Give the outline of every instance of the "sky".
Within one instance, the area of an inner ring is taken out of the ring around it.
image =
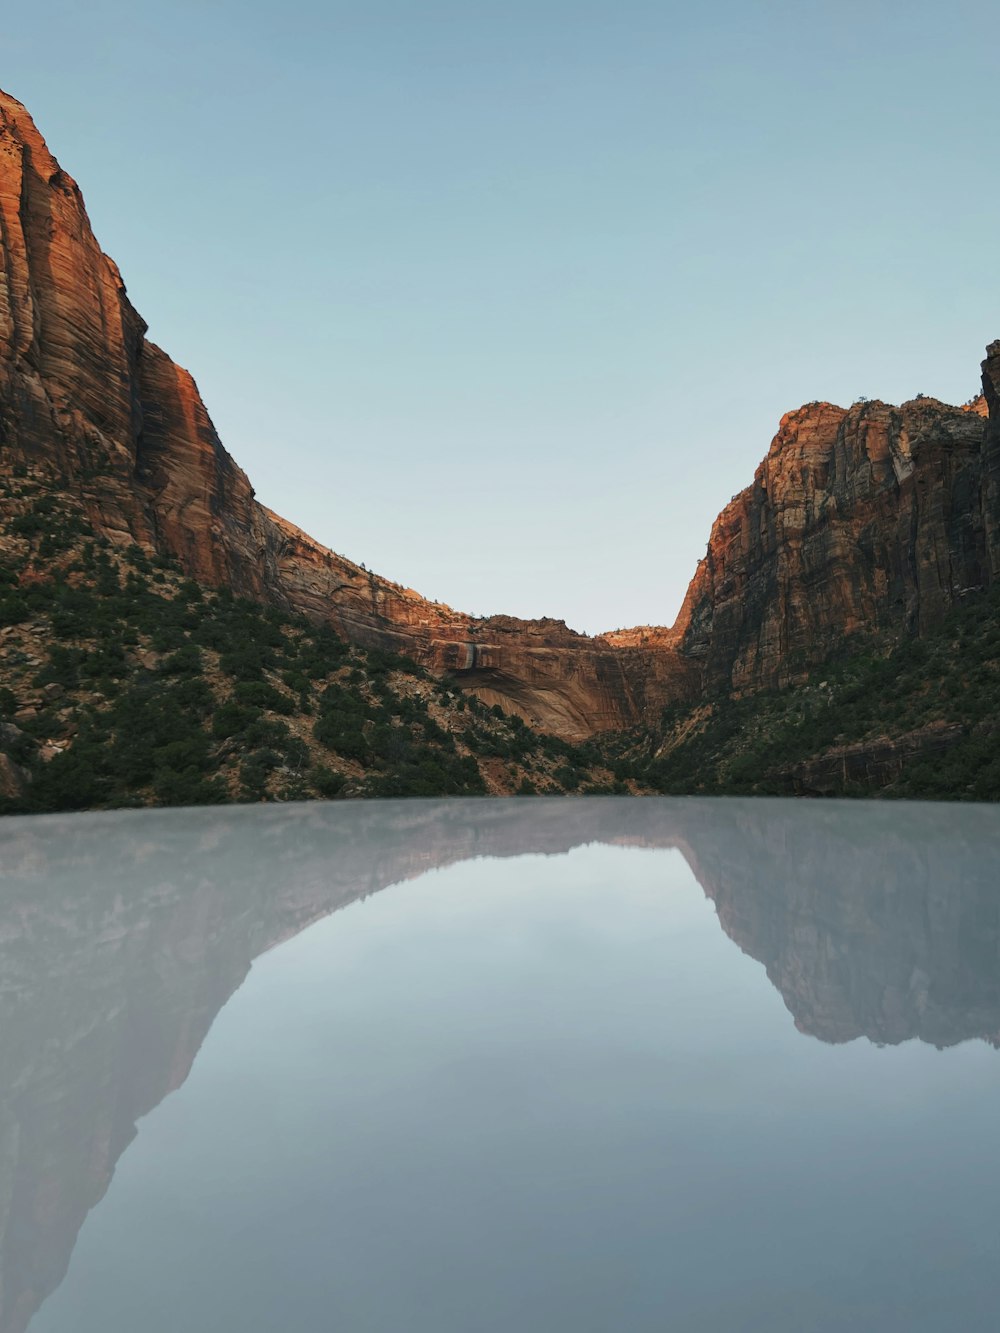
[[[115,0],[23,0],[3,15],[0,86],[26,103],[61,164],[80,182],[98,240],[116,260],[153,339],[194,374],[223,440],[265,503],[347,557],[464,612],[560,617],[582,632],[673,621],[718,510],[751,480],[783,413],[815,398],[847,405],[862,395],[900,402],[921,392],[959,403],[976,394],[984,344],[1000,336],[996,235],[1000,185],[993,158],[1000,7],[985,0],[718,0],[710,6],[656,0]]]

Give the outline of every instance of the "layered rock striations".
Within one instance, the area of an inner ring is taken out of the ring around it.
[[[847,410],[821,402],[787,414],[750,486],[734,498],[714,523],[706,555],[697,568],[675,631],[679,653],[700,663],[701,689],[744,691],[785,684],[842,647],[844,640],[918,634],[935,625],[958,599],[990,581],[989,540],[982,501],[984,423],[978,402],[963,410],[923,397],[896,407],[879,402],[858,404]]]
[[[557,620],[474,619],[387,581],[327,549],[258,503],[248,479],[222,445],[192,377],[145,337],[147,327],[128,299],[120,274],[93,237],[79,188],[57,165],[23,105],[0,92],[0,441],[3,472],[26,467],[33,478],[73,488],[94,528],[112,541],[173,554],[192,577],[320,619],[354,641],[407,652],[434,669],[456,672],[468,688],[521,714],[535,725],[573,737],[632,724],[684,675],[683,663],[647,659],[575,633]]]
[[[896,407],[871,402],[845,409],[817,402],[787,415],[751,485],[722,510],[674,627],[646,627],[589,638],[556,621],[469,617],[390,582],[324,547],[258,503],[248,479],[223,447],[191,376],[146,338],[146,325],[130,303],[121,276],[93,236],[79,189],[53,158],[22,104],[0,92],[0,473],[24,469],[34,481],[72,489],[96,531],[110,540],[173,555],[192,577],[327,623],[353,641],[402,651],[539,727],[573,739],[657,720],[663,706],[730,689],[745,691],[789,682],[851,639],[921,633],[967,592],[1000,576],[1000,343],[992,344],[984,370],[984,399],[964,410],[924,398]]]
[[[982,498],[990,580],[1000,579],[1000,341],[993,341],[987,349],[987,356],[982,366],[983,398],[989,411],[982,454]]]

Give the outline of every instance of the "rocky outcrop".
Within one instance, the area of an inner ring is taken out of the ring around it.
[[[834,746],[818,757],[798,763],[788,770],[779,770],[777,776],[787,780],[789,792],[804,796],[833,796],[852,791],[876,792],[894,782],[915,762],[936,760],[964,738],[966,731],[961,724],[940,721],[895,737],[884,736],[850,744]]]
[[[960,597],[988,582],[987,541],[980,496],[984,424],[979,413],[919,398],[898,408],[879,402],[860,404],[846,410],[827,403],[812,404],[786,415],[751,485],[732,500],[714,523],[707,553],[694,576],[677,627],[680,653],[700,663],[702,689],[746,691],[785,684],[801,676],[803,668],[842,650],[845,642],[917,634],[933,626]]]
[[[984,395],[959,408],[923,396],[897,407],[880,402],[860,402],[848,409],[817,402],[786,414],[750,486],[733,498],[714,523],[705,557],[700,561],[675,625],[669,630],[646,627],[603,636],[610,645],[679,658],[687,670],[673,677],[688,688],[687,701],[724,691],[743,693],[795,683],[812,667],[840,653],[928,632],[962,598],[983,589],[1000,573],[1000,343],[994,343],[983,367]]]
[[[25,789],[26,783],[26,776],[22,769],[7,754],[0,752],[0,797],[11,798],[19,797]]]
[[[130,303],[120,274],[92,235],[79,188],[52,157],[23,105],[0,92],[0,476],[25,471],[33,481],[72,489],[96,531],[113,541],[172,554],[194,578],[307,615],[358,642],[402,651],[540,728],[577,740],[602,730],[656,722],[664,705],[723,690],[747,691],[790,682],[847,643],[919,633],[935,623],[958,598],[1000,576],[1000,343],[992,344],[984,370],[984,398],[959,409],[921,398],[897,408],[876,401],[843,408],[816,402],[786,416],[751,485],[722,510],[675,627],[644,627],[588,638],[551,619],[472,618],[380,577],[324,547],[256,502],[251,484],[220,441],[192,377],[145,337],[146,325]]]
[[[988,553],[989,572],[992,580],[1000,579],[1000,341],[993,341],[987,349],[987,355],[982,365],[983,396],[988,409],[988,420],[983,448],[982,483],[983,507]]]
[[[164,551],[178,558],[191,577],[308,615],[356,641],[405,652],[436,670],[453,672],[465,687],[540,727],[573,738],[633,724],[685,678],[684,664],[625,651],[576,633],[557,620],[476,619],[420,597],[327,549],[256,501],[247,477],[223,447],[192,377],[145,337],[146,325],[131,305],[117,268],[95,241],[78,186],[57,164],[22,104],[0,93],[0,471],[26,468],[34,479],[71,487],[95,529],[114,542]]]

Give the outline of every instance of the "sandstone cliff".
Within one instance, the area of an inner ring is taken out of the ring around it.
[[[1000,576],[1000,343],[992,344],[983,370],[984,398],[964,409],[921,398],[897,408],[876,401],[843,408],[816,402],[786,416],[752,482],[719,516],[675,627],[645,627],[589,638],[557,621],[469,617],[387,581],[324,547],[256,502],[250,482],[221,444],[192,377],[145,337],[146,326],[129,301],[120,273],[93,237],[79,189],[53,158],[22,104],[0,92],[0,474],[24,469],[35,482],[72,489],[96,531],[113,541],[173,554],[191,576],[326,622],[349,639],[404,652],[544,730],[577,740],[600,731],[656,722],[664,705],[731,688],[739,692],[787,683],[846,643],[924,632],[960,597]]]
[[[918,634],[936,624],[957,599],[989,582],[988,535],[981,498],[984,423],[978,402],[967,410],[922,397],[896,408],[880,402],[858,404],[847,410],[823,402],[787,414],[751,484],[726,507],[714,524],[707,552],[692,581],[676,629],[679,652],[700,662],[702,688],[745,690],[785,684],[842,646],[845,640]]]
[[[991,580],[996,581],[1000,576],[1000,341],[993,341],[987,349],[987,357],[982,366],[984,400],[987,404],[989,417],[983,446],[982,463],[982,499],[988,554],[988,568]]]
[[[684,664],[617,649],[573,632],[561,621],[476,620],[389,582],[332,552],[256,502],[249,480],[222,446],[192,377],[145,337],[146,325],[130,303],[120,273],[93,237],[79,188],[54,160],[23,105],[0,92],[0,466],[5,471],[24,466],[36,480],[70,487],[82,501],[92,526],[110,540],[168,552],[195,578],[323,620],[350,639],[407,652],[434,669],[453,671],[487,702],[500,701],[536,725],[577,739],[598,730],[630,725],[672,691]]]

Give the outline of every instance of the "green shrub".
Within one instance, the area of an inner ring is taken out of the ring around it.
[[[239,704],[289,715],[293,712],[293,702],[265,680],[242,680],[237,682],[234,689],[234,698]]]
[[[31,612],[26,598],[18,592],[13,592],[0,596],[0,627],[14,625],[25,622],[30,618]]]
[[[243,705],[233,700],[227,700],[217,708],[212,719],[212,732],[215,737],[223,739],[242,735],[250,726],[262,719],[259,708]]]
[[[321,797],[331,799],[341,794],[345,785],[345,778],[340,774],[325,766],[319,765],[312,769],[309,775],[309,780],[312,786]]]
[[[162,674],[169,675],[197,676],[202,674],[204,667],[202,652],[194,642],[185,642],[170,656],[161,663]]]
[[[153,791],[157,804],[169,806],[185,806],[217,804],[226,799],[225,790],[217,780],[205,777],[196,767],[190,767],[180,770],[165,766],[156,768],[153,779]]]

